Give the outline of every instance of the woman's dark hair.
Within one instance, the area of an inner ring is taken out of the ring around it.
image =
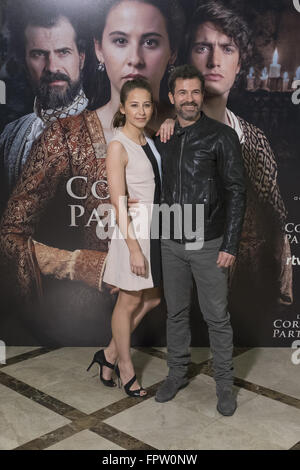
[[[178,0],[132,0],[152,5],[157,8],[165,19],[171,50],[174,54],[177,51],[183,39],[185,28],[185,15]],[[87,59],[89,69],[87,75],[87,79],[86,88],[90,103],[90,109],[95,109],[105,104],[110,98],[110,82],[106,72],[96,73],[98,62],[93,48],[88,47],[89,55]],[[94,0],[93,5],[91,18],[90,22],[94,39],[101,43],[107,17],[111,10],[125,0]],[[166,83],[166,77],[165,80],[162,80],[162,87],[167,89]],[[90,79],[91,75],[95,77],[92,81]],[[92,85],[88,85],[92,82]]]
[[[170,75],[168,83],[170,92],[174,95],[176,83],[177,78],[186,79],[191,79],[195,78],[199,79],[199,80],[201,84],[201,88],[202,94],[204,91],[205,80],[203,75],[195,66],[186,64],[176,67],[174,70]]]
[[[85,52],[86,44],[86,24],[87,19],[80,8],[62,0],[49,0],[45,1],[39,0],[10,0],[7,9],[7,20],[9,35],[9,45],[10,51],[20,62],[24,63],[25,59],[25,47],[26,43],[25,36],[25,31],[28,26],[37,26],[50,28],[56,25],[60,17],[66,17],[74,28],[76,44],[79,52]]]
[[[154,103],[153,94],[151,87],[148,81],[142,78],[139,78],[127,81],[123,85],[120,92],[120,103],[125,106],[126,101],[130,92],[136,89],[142,89],[148,91],[151,97],[151,102]],[[126,116],[120,112],[120,108],[114,115],[112,126],[115,128],[124,126],[126,121]]]
[[[184,31],[185,23],[184,14],[178,0],[132,0],[138,2],[152,5],[159,10],[166,21],[166,25],[172,52],[177,51]],[[106,22],[107,17],[111,10],[111,9],[126,0],[94,0],[93,25],[93,37],[101,43],[102,37]]]
[[[250,66],[253,53],[252,33],[249,26],[246,21],[238,11],[234,7],[228,6],[224,0],[211,0],[200,4],[193,14],[187,29],[185,44],[185,49],[184,53],[186,60],[190,60],[190,57],[197,28],[202,24],[206,22],[210,22],[214,24],[226,35],[232,39],[239,49],[241,68],[240,77],[244,75],[248,72]]]

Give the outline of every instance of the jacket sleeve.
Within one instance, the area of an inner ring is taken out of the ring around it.
[[[260,200],[264,201],[270,207],[270,211],[273,212],[273,216],[276,224],[280,223],[283,234],[285,231],[285,224],[287,216],[287,211],[284,204],[277,181],[277,165],[275,156],[269,142],[262,130],[256,129],[257,139],[257,144],[254,155],[255,155],[255,173],[252,177],[252,182]],[[261,183],[261,179],[256,176],[262,173],[263,175],[263,184]]]
[[[21,176],[9,200],[1,222],[0,229],[1,282],[4,276],[7,285],[22,297],[30,297],[35,291],[35,275],[32,271],[28,250],[28,239],[34,235],[36,225],[45,207],[54,196],[59,183],[68,170],[69,166],[69,160],[68,153],[59,123],[55,122],[48,128],[34,144],[30,155],[25,165]]]
[[[220,250],[236,256],[238,251],[238,246],[242,229],[246,202],[246,188],[241,146],[237,135],[235,131],[228,127],[223,130],[223,134],[218,141],[218,170],[223,186],[225,201],[226,216],[223,243]]]
[[[250,137],[251,147],[248,153],[252,157],[245,160],[245,166],[259,203],[263,207],[264,215],[263,225],[261,229],[266,242],[277,261],[278,285],[280,291],[278,297],[280,303],[288,305],[293,302],[293,278],[292,265],[287,263],[287,259],[291,257],[291,251],[289,242],[285,233],[285,227],[287,216],[287,211],[282,198],[277,180],[277,165],[275,156],[268,140],[263,132],[254,126],[247,123],[247,131]]]

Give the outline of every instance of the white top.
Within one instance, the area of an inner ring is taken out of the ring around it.
[[[161,182],[162,180],[162,171],[161,160],[161,156],[156,147],[153,140],[150,138],[146,137],[147,142],[149,145],[157,161]]]
[[[24,165],[30,152],[34,142],[38,139],[45,129],[46,129],[47,125],[39,116],[37,116],[35,121],[34,121],[30,132],[26,139],[25,146],[23,154],[22,163],[22,165]],[[48,123],[48,125],[50,124],[52,123]]]
[[[235,114],[227,108],[226,109],[226,116],[229,124],[236,132],[239,138],[241,144],[244,143],[245,139],[243,132],[243,131],[237,118]]]

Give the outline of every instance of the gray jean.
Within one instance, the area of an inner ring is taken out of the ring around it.
[[[233,364],[232,360],[233,344],[233,335],[230,320],[230,316],[227,310],[228,268],[218,268],[216,262],[222,241],[222,237],[205,242],[203,248],[199,250],[186,250],[185,246],[171,240],[161,240],[164,293],[167,304],[167,361],[170,376],[182,377],[186,375],[190,357],[189,349],[191,340],[190,321],[190,314],[192,297],[193,277],[196,284],[200,308],[208,327],[210,346],[213,356],[214,377],[217,384],[221,386],[233,383]]]

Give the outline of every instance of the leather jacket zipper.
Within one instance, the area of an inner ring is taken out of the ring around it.
[[[181,188],[182,181],[182,177],[181,179],[182,173],[181,169],[182,165],[183,147],[184,147],[186,134],[184,133],[181,143],[181,148],[179,162],[179,203],[181,206],[181,201],[182,187]]]
[[[211,207],[212,195],[212,178],[208,178],[209,187],[208,196],[208,217],[209,221],[211,219],[212,211]]]

